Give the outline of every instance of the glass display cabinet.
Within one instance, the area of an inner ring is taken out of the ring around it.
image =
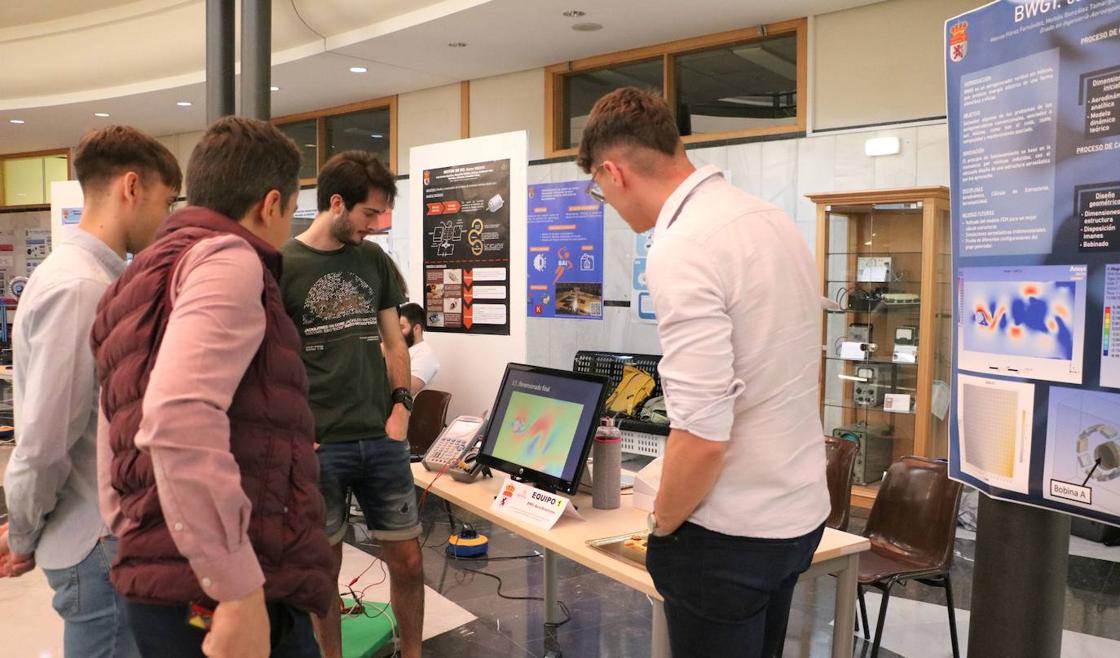
[[[821,413],[826,434],[859,443],[852,497],[854,506],[871,507],[884,472],[893,461],[907,455],[946,458],[948,443],[952,286],[948,187],[935,187],[807,195],[818,207],[817,257],[824,305],[822,326]]]

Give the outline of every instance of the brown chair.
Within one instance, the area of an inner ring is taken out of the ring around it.
[[[831,503],[831,512],[826,521],[827,526],[840,531],[847,531],[850,519],[851,488],[853,479],[853,468],[859,445],[853,441],[832,437],[825,437],[827,460],[826,477]]]
[[[865,637],[869,634],[863,586],[872,586],[883,591],[871,657],[877,656],[881,642],[891,588],[898,583],[911,580],[945,589],[953,654],[954,658],[959,658],[959,652],[950,575],[954,551],[957,515],[962,487],[960,483],[949,480],[946,462],[911,456],[900,459],[891,465],[885,476],[869,515],[864,534],[870,541],[871,550],[859,556],[859,600]]]
[[[423,455],[446,426],[446,416],[452,396],[448,392],[426,389],[419,392],[415,398],[413,410],[410,417],[408,431],[408,439],[412,455]]]

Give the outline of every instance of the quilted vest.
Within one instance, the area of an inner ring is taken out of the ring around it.
[[[311,613],[324,614],[337,595],[329,568],[332,558],[324,530],[325,505],[317,485],[319,469],[314,449],[314,423],[307,400],[307,381],[297,331],[283,308],[279,286],[281,253],[231,219],[205,208],[189,207],[173,213],[159,229],[156,242],[140,253],[102,298],[91,335],[101,388],[101,406],[110,424],[111,482],[120,497],[120,509],[129,522],[119,541],[118,557],[111,570],[115,589],[132,602],[160,604],[213,603],[203,591],[187,560],[177,550],[162,513],[151,458],[133,444],[141,421],[143,399],[172,309],[170,290],[177,263],[199,240],[232,233],[246,240],[262,258],[264,286],[262,300],[266,316],[266,333],[228,408],[231,451],[240,468],[241,485],[252,506],[248,535],[265,575],[265,600],[283,602]]]

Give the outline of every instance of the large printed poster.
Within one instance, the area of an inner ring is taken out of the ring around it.
[[[954,370],[953,403],[957,422],[951,426],[950,465],[952,476],[995,497],[1120,524],[1120,390],[1120,336],[1113,326],[1120,304],[1120,5],[1120,0],[1000,0],[946,22],[945,36],[954,247]]]
[[[528,317],[602,320],[603,315],[603,260],[604,224],[603,205],[586,194],[587,181],[574,181],[533,185],[529,186],[528,245]]]
[[[505,159],[423,170],[424,227],[423,262],[425,305],[429,332],[441,332],[509,335],[510,197],[510,160]]]

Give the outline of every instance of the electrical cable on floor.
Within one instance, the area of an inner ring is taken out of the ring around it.
[[[484,571],[463,567],[463,571],[479,574],[498,581],[497,595],[502,599],[520,601],[544,601],[544,597],[507,595],[502,592],[503,581],[501,577]],[[571,615],[569,610],[564,602],[558,600],[557,603],[564,613],[565,619],[559,622],[546,622],[545,626],[556,628],[564,625],[571,621]]]

